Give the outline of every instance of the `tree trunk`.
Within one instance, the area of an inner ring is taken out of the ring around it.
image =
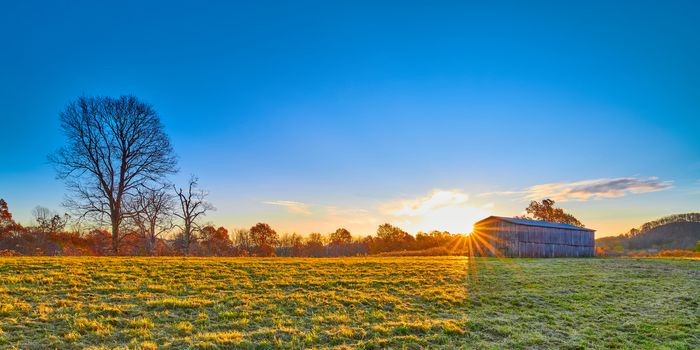
[[[149,250],[150,248],[149,254],[151,255],[155,255],[156,253],[156,249],[157,241],[155,236],[152,236],[150,240],[150,245]]]
[[[112,221],[112,251],[114,255],[118,255],[119,241],[119,221],[113,218]]]
[[[185,226],[184,237],[185,245],[184,243],[185,256],[189,256],[190,245],[191,235],[191,229],[188,223]]]
[[[152,220],[149,224],[149,231],[147,234],[146,241],[145,239],[146,243],[147,254],[150,255],[154,255],[156,242],[156,232],[155,234],[156,229],[155,224]]]

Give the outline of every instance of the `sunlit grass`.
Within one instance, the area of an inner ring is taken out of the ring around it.
[[[227,348],[364,348],[573,348],[687,349],[700,347],[700,264],[699,260],[643,259],[470,259],[457,257],[428,257],[418,258],[280,259],[230,258],[0,258],[0,348],[42,349],[123,348],[136,349]]]

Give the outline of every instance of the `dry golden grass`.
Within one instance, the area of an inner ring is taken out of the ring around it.
[[[700,260],[644,259],[480,259],[474,262],[458,257],[313,259],[199,258],[7,258],[0,259],[0,348],[42,349],[121,348],[138,349],[227,348],[353,348],[368,349],[391,348],[568,348],[690,349],[700,347]]]

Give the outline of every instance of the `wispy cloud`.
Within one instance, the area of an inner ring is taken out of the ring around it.
[[[267,204],[285,207],[290,213],[306,215],[311,215],[311,212],[306,204],[301,202],[284,200],[278,200],[274,201],[266,201],[262,203]]]
[[[536,200],[548,198],[561,202],[570,201],[586,201],[594,199],[616,198],[631,194],[654,192],[665,190],[672,187],[672,181],[661,181],[656,177],[642,178],[627,177],[623,178],[609,178],[586,180],[571,182],[550,183],[531,186],[521,191],[511,191],[486,193],[482,195],[519,195],[527,199],[532,199]]]
[[[329,221],[336,222],[344,224],[357,225],[372,224],[377,222],[376,217],[366,209],[350,208],[339,208],[335,206],[325,206],[325,213]]]
[[[391,222],[411,232],[437,230],[447,230],[454,233],[459,232],[465,233],[471,231],[474,222],[488,215],[487,207],[474,207],[469,201],[469,195],[459,190],[441,190],[437,189],[424,196],[417,198],[392,201],[380,206],[380,213],[389,218]]]

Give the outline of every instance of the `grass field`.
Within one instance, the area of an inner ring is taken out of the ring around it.
[[[700,349],[700,261],[660,259],[483,259],[470,262],[464,258],[247,259],[121,258],[1,258],[0,265],[0,347],[28,349],[119,348],[141,349],[172,348],[473,348],[565,348]]]

